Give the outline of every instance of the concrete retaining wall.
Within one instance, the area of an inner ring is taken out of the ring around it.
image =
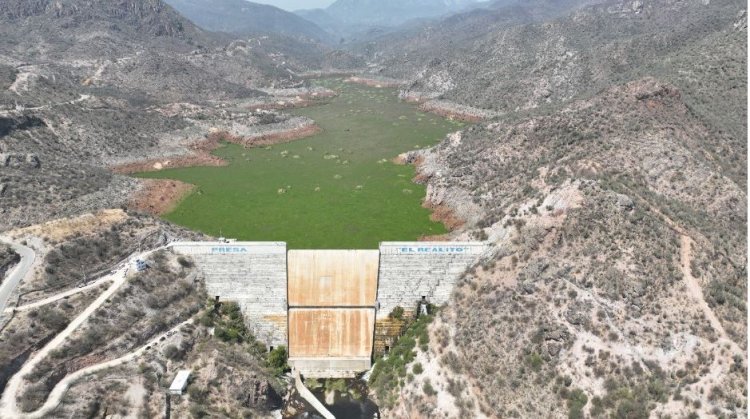
[[[289,364],[306,378],[354,378],[357,374],[370,369],[372,364],[370,359],[356,358],[289,358]]]
[[[408,310],[414,310],[423,296],[432,304],[441,305],[447,302],[458,279],[470,267],[489,249],[485,243],[466,242],[383,242],[380,246],[380,258],[378,292],[378,300],[379,308],[377,314],[378,319],[386,318],[396,306],[400,306]]]
[[[238,302],[248,322],[248,326],[257,339],[269,346],[287,345],[287,312],[286,243],[278,242],[236,242],[232,243],[216,242],[186,242],[173,245],[175,253],[191,256],[205,277],[207,293],[211,297],[219,296],[220,300],[229,300]]]

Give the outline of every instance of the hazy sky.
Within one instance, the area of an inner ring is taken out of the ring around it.
[[[326,7],[334,2],[336,0],[250,0],[257,3],[270,4],[280,8],[288,10],[309,9]]]

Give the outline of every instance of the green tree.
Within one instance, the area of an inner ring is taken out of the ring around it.
[[[401,320],[403,317],[404,313],[404,309],[400,306],[396,306],[388,316],[394,319]]]
[[[279,346],[270,351],[268,355],[268,363],[271,368],[279,375],[285,372],[289,368],[287,363],[288,357],[287,350],[285,346]]]

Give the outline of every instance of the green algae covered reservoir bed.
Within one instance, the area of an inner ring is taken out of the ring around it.
[[[315,120],[324,131],[319,134],[296,141],[263,148],[247,149],[230,143],[213,152],[231,163],[224,167],[189,167],[139,174],[138,177],[175,179],[196,185],[195,190],[164,218],[181,225],[216,236],[223,236],[252,241],[286,241],[290,248],[376,248],[380,241],[415,240],[421,236],[446,233],[445,226],[429,219],[430,212],[421,205],[426,192],[424,186],[413,183],[414,167],[393,164],[390,160],[403,152],[436,144],[448,133],[457,130],[461,124],[421,112],[413,105],[400,102],[395,91],[348,84],[338,80],[319,80],[321,84],[340,93],[328,103],[291,111]]]

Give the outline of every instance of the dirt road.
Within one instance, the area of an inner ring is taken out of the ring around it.
[[[110,274],[112,284],[93,302],[61,332],[39,351],[34,354],[8,382],[0,400],[0,418],[42,417],[35,414],[24,414],[18,410],[17,396],[24,383],[24,377],[34,370],[34,368],[54,350],[61,346],[66,339],[79,327],[105,302],[127,281],[128,265]],[[141,254],[137,258],[145,258],[150,254],[166,247],[161,247]]]
[[[166,337],[170,333],[179,330],[182,326],[192,323],[192,318],[159,335],[142,347],[119,358],[84,368],[66,376],[57,384],[42,407],[36,411],[22,416],[25,418],[39,418],[43,417],[52,411],[58,406],[71,384],[84,377],[102,370],[118,366],[134,360],[148,350],[158,345],[162,337]]]
[[[25,311],[43,306],[65,298],[91,289],[97,287],[102,284],[113,280],[113,275],[108,275],[100,278],[83,287],[70,289],[66,291],[32,303],[15,307],[9,307],[4,310],[5,313],[11,313],[14,311],[18,312],[21,311]]]
[[[680,268],[683,275],[685,285],[688,293],[697,304],[715,331],[720,340],[725,341],[730,345],[733,352],[737,354],[744,354],[744,352],[728,335],[718,317],[708,304],[704,296],[702,286],[697,278],[692,275],[691,263],[692,259],[692,249],[693,241],[687,234],[681,233],[680,238],[681,247],[680,252]]]
[[[31,248],[13,242],[9,239],[1,236],[0,240],[10,245],[17,254],[21,255],[21,260],[13,270],[0,285],[0,311],[3,311],[7,305],[11,295],[21,281],[31,270],[36,258],[35,253]]]

